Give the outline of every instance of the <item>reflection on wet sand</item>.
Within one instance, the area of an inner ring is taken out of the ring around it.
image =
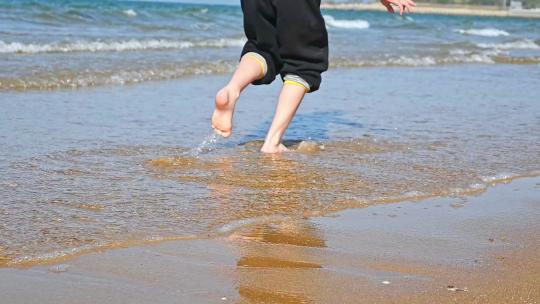
[[[240,228],[229,237],[238,249],[236,284],[240,298],[239,303],[312,303],[306,291],[296,288],[303,285],[295,284],[287,285],[294,288],[279,288],[276,280],[293,283],[298,272],[305,272],[308,277],[311,270],[322,269],[322,260],[303,248],[321,249],[326,247],[322,232],[308,221],[288,221],[275,223],[257,224]],[[272,178],[271,172],[286,172],[288,181],[269,188],[269,192],[258,198],[259,204],[269,204],[290,210],[299,210],[303,208],[301,199],[291,199],[287,194],[293,190],[299,181],[305,189],[317,186],[317,182],[306,186],[302,175],[295,172],[306,172],[305,168],[298,171],[294,169],[300,169],[297,163],[277,157],[264,157],[262,168],[271,171],[262,176]],[[231,197],[231,183],[224,186],[216,185],[212,186],[212,197],[216,198]],[[241,183],[243,187],[257,185],[257,179],[254,184]],[[311,174],[311,178],[323,178],[319,175]],[[223,173],[234,174],[234,171],[227,171]]]
[[[249,227],[232,235],[233,243],[237,245],[240,257],[237,262],[237,289],[240,296],[240,303],[312,303],[311,295],[303,287],[307,285],[301,283],[305,280],[316,280],[314,274],[322,268],[323,262],[318,254],[309,250],[320,250],[326,246],[322,232],[308,221],[268,224]]]

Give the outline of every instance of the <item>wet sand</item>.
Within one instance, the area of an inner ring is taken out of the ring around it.
[[[455,197],[379,205],[344,211],[318,218],[262,223],[244,227],[218,238],[167,242],[89,254],[54,265],[44,265],[23,269],[0,269],[0,291],[3,303],[381,303],[538,303],[540,296],[540,177],[515,180],[508,184],[498,184],[479,196]]]

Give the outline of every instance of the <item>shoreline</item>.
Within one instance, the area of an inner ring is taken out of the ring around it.
[[[445,15],[468,16],[480,16],[503,17],[532,18],[540,18],[540,9],[530,10],[523,9],[521,10],[502,10],[492,6],[457,5],[430,4],[424,3],[418,3],[414,10],[414,14],[428,14]],[[324,9],[339,10],[373,11],[386,11],[386,8],[377,2],[378,3],[323,3],[320,7]]]
[[[213,76],[186,80],[163,82],[148,83],[132,86],[104,88],[90,88],[86,90],[31,93],[29,100],[50,100],[46,107],[55,113],[57,108],[65,106],[62,100],[72,100],[72,105],[76,108],[89,100],[103,100],[103,104],[98,103],[94,108],[101,109],[108,103],[112,92],[116,95],[114,112],[120,111],[128,101],[136,108],[141,107],[146,107],[147,101],[155,91],[159,91],[164,96],[165,104],[172,107],[167,108],[167,113],[172,113],[170,117],[177,117],[174,113],[178,113],[182,110],[190,109],[194,113],[200,113],[201,117],[196,118],[196,124],[188,128],[198,130],[191,142],[184,143],[179,147],[175,137],[171,137],[170,141],[160,141],[160,151],[157,156],[150,155],[141,162],[135,162],[143,164],[148,160],[163,160],[164,169],[154,168],[159,172],[165,172],[170,169],[175,170],[175,164],[170,162],[166,156],[170,153],[162,149],[173,144],[174,150],[171,155],[178,155],[178,148],[183,149],[200,145],[200,140],[208,136],[205,113],[210,112],[213,104],[209,103],[202,106],[209,108],[201,110],[199,101],[200,97],[196,90],[183,96],[181,102],[175,102],[173,96],[184,88],[199,87],[203,84],[218,88],[225,79],[221,76]],[[358,83],[358,79],[364,79],[368,73],[375,83],[382,83],[379,79],[385,79],[391,73],[402,70],[398,69],[391,69],[377,72],[377,70],[361,71],[354,69],[343,69],[338,72],[329,72],[328,83],[328,90],[323,91],[320,95],[314,95],[312,101],[304,105],[303,111],[308,114],[317,110],[317,100],[329,100],[333,98],[333,93],[343,84],[338,76],[345,75],[350,83]],[[153,134],[148,135],[147,137],[141,136],[140,130],[145,130],[137,127],[132,134],[123,134],[122,141],[115,141],[113,146],[108,142],[103,143],[98,140],[85,142],[85,145],[81,145],[59,149],[57,145],[51,146],[49,150],[39,151],[40,155],[61,155],[58,150],[75,149],[79,151],[94,151],[96,146],[103,146],[108,149],[103,151],[113,151],[117,148],[128,151],[134,147],[146,146],[151,148],[155,144]],[[229,147],[241,147],[239,151],[245,149],[245,145],[257,145],[257,141],[253,141],[253,134],[263,134],[264,128],[256,125],[265,119],[265,111],[261,111],[255,119],[246,119],[247,115],[251,116],[257,111],[250,111],[248,107],[243,112],[239,112],[238,127],[237,125],[238,136]],[[504,183],[515,177],[523,176],[521,174],[500,168],[491,175],[482,175],[478,181],[470,180],[470,184],[463,184],[457,188],[447,189],[446,196],[455,193],[462,195],[475,195],[490,187],[494,183]],[[98,248],[92,248],[73,246],[56,251],[34,251],[35,255],[29,254],[30,257],[49,257],[58,253],[62,255],[66,251],[70,256],[78,256],[92,252],[141,245],[147,240],[151,243],[158,243],[162,241],[152,238],[157,235],[143,234],[150,239],[139,238],[135,240],[131,239],[121,238],[109,246],[105,245]],[[395,195],[386,195],[375,197],[369,202],[364,200],[350,201],[338,201],[339,207],[332,211],[364,206],[369,203],[378,204],[401,202],[411,200],[437,199],[442,196],[435,194],[440,192],[415,192],[401,191]],[[206,230],[196,235],[203,239],[225,235],[243,224],[242,219],[246,218],[251,219],[255,218],[260,223],[259,213],[251,216],[241,217],[238,223],[233,216],[231,220],[224,220],[210,230]],[[247,103],[244,106],[264,107],[270,111],[274,101],[273,93],[280,86],[278,81],[273,86],[263,87],[247,92],[246,100],[255,99],[260,100],[263,95],[265,99],[256,105]],[[381,147],[372,146],[369,141],[361,143],[358,152],[365,157],[371,156],[371,149],[390,149],[394,146],[385,146],[384,142],[380,142]],[[66,211],[86,212],[90,217],[94,214],[101,215],[107,210],[97,205],[98,210],[84,210],[85,207],[66,205]],[[458,68],[453,67],[440,69],[421,69],[424,73],[429,71],[429,76],[439,72],[447,79],[452,79],[453,72]],[[314,140],[326,145],[327,151],[320,153],[328,153],[330,158],[342,142],[333,143],[322,138],[314,138]],[[92,138],[96,131],[91,125],[81,121],[78,125],[80,129],[75,132],[87,132]],[[170,124],[159,128],[175,130],[183,126],[178,127],[178,120],[169,119]],[[181,238],[193,239],[196,233],[182,232],[173,235]],[[22,94],[14,94],[12,99],[17,106],[21,104],[17,98],[25,95]],[[302,214],[306,216],[318,216],[323,213],[310,213],[317,209]],[[421,79],[415,71],[417,84],[430,79]],[[64,257],[59,257],[51,262],[70,261]],[[43,139],[43,143],[38,141],[39,147],[46,147],[48,140]],[[458,87],[460,83],[447,83],[449,88]],[[22,267],[32,266],[36,262],[18,264]],[[392,104],[400,100],[389,97],[388,103]],[[210,89],[206,98],[210,100],[214,90]],[[307,138],[307,136],[297,134],[290,138]],[[33,155],[24,156],[19,154],[24,161]],[[8,261],[0,256],[0,264]],[[24,263],[24,257],[20,255],[15,257],[20,259]],[[65,129],[57,130],[65,136]],[[500,73],[498,68],[493,67],[495,73]],[[369,105],[369,99],[365,100],[364,106]],[[375,88],[374,91],[384,92],[384,90]],[[53,208],[57,204],[53,202],[49,207]],[[326,209],[323,214],[333,213]],[[339,106],[335,104],[335,109],[339,112]],[[368,107],[361,110],[367,113]],[[148,173],[148,167],[142,171]],[[440,89],[435,89],[444,96]],[[365,123],[369,124],[369,120],[365,119]],[[536,169],[528,173],[534,172],[538,174]],[[90,243],[90,247],[94,247],[94,243]],[[96,114],[102,115],[100,110]],[[137,141],[130,141],[136,137]],[[400,149],[398,144],[395,149]],[[71,174],[70,169],[66,173]],[[104,243],[96,243],[100,246]],[[429,149],[438,148],[434,146]],[[93,197],[88,200],[97,199]],[[317,152],[312,156],[317,156]],[[158,235],[163,237],[168,235]],[[163,142],[167,143],[162,146]]]
[[[196,241],[211,240],[219,239],[249,228],[250,227],[264,225],[271,223],[283,223],[294,221],[296,218],[278,217],[268,216],[260,218],[250,218],[226,224],[209,233],[205,236],[200,235],[160,237],[155,239],[133,240],[122,241],[91,247],[84,246],[79,248],[74,248],[68,252],[59,254],[55,253],[50,257],[37,258],[23,259],[2,263],[2,256],[0,256],[0,269],[26,269],[34,267],[53,265],[71,261],[80,257],[87,255],[109,251],[136,247],[157,245],[170,242]],[[351,205],[349,208],[333,210],[323,214],[307,215],[304,217],[309,219],[313,218],[330,217],[353,210],[365,209],[374,207],[415,202],[419,203],[429,201],[450,199],[454,196],[420,196],[412,198],[405,196],[401,198],[390,198],[372,202],[368,204]],[[520,176],[505,177],[494,179],[487,184],[485,188],[474,189],[461,193],[460,196],[466,198],[482,195],[491,189],[498,186],[512,183],[516,181],[531,179],[540,179],[540,174],[535,172]],[[312,153],[309,151],[304,152],[300,151],[296,153]]]
[[[423,303],[427,302],[450,303],[520,303],[540,297],[540,271],[540,245],[537,238],[540,228],[538,192],[540,188],[540,177],[516,180],[507,184],[500,184],[477,196],[431,199],[420,201],[371,206],[367,208],[347,210],[323,217],[279,223],[265,223],[242,227],[228,236],[211,239],[176,241],[111,250],[80,256],[63,264],[35,266],[27,269],[0,268],[0,292],[9,303],[91,303],[100,300],[117,303],[179,302],[202,303],[328,303],[332,302],[357,303],[359,295],[367,303]]]

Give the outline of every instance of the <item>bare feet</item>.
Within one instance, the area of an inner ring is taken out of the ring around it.
[[[235,106],[240,94],[240,90],[235,89],[230,86],[226,86],[217,93],[215,101],[215,110],[212,117],[212,127],[218,135],[225,137],[231,136],[232,132],[232,123]]]
[[[263,153],[270,154],[275,154],[289,151],[289,149],[282,144],[275,146],[265,143],[261,149],[262,154]]]

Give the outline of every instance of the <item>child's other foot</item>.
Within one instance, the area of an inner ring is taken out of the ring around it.
[[[239,97],[239,91],[227,86],[218,92],[216,96],[215,103],[215,110],[212,117],[212,127],[218,135],[225,137],[231,136],[232,130],[232,121],[234,112],[235,104]]]
[[[289,151],[289,149],[282,144],[280,144],[277,146],[273,146],[266,144],[265,143],[261,149],[262,154],[263,153],[270,154],[275,154]]]

